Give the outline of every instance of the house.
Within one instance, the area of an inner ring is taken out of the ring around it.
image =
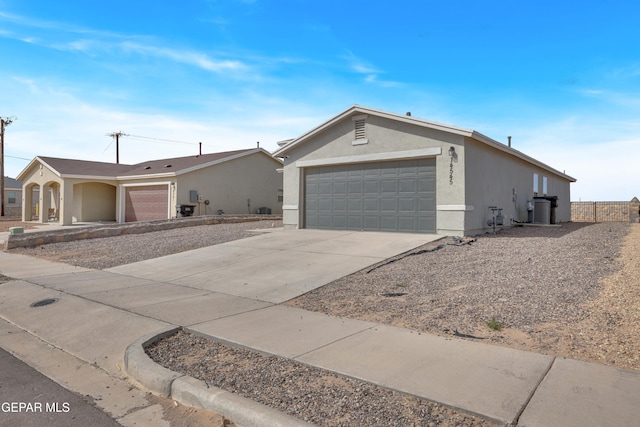
[[[4,217],[19,218],[21,214],[22,192],[22,183],[12,178],[5,176],[4,179]]]
[[[280,147],[273,155],[284,160],[284,194],[283,217],[285,228],[318,228],[436,233],[446,235],[473,235],[490,230],[489,220],[507,225],[530,221],[531,207],[537,207],[543,221],[553,215],[556,222],[570,221],[570,185],[575,179],[517,150],[474,131],[412,117],[409,113],[401,115],[355,105],[342,112],[297,138],[279,143]],[[533,198],[547,196],[550,200]]]
[[[257,213],[259,208],[267,208],[273,213],[281,213],[282,199],[282,175],[278,171],[283,163],[263,149],[257,148],[150,161],[133,165],[118,164],[48,157],[35,157],[17,178],[23,182],[22,221],[34,220],[32,213],[24,206],[31,206],[36,198],[38,206],[35,219],[40,222],[55,221],[67,226],[75,222],[88,222],[109,221],[122,222],[161,220],[182,216],[179,212],[180,205],[189,205],[191,210],[183,215],[207,215],[219,213],[234,214]]]

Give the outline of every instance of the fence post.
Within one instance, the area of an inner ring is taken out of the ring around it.
[[[634,197],[629,203],[629,221],[633,223],[637,223],[640,222],[640,200],[636,197]]]

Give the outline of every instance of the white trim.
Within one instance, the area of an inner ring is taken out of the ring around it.
[[[437,205],[436,208],[437,211],[472,211],[474,210],[474,206],[472,205]]]
[[[368,154],[362,155],[348,156],[310,160],[303,160],[295,162],[296,167],[300,168],[316,166],[332,165],[354,163],[360,163],[377,161],[396,160],[430,157],[443,154],[441,147],[432,147],[434,148],[429,148],[413,150]]]
[[[369,143],[368,139],[361,139],[357,140],[353,140],[352,143],[353,146],[362,145],[364,145]]]
[[[298,205],[283,205],[282,208],[284,210],[298,210]]]
[[[119,184],[123,187],[128,187],[147,186],[160,186],[165,185],[169,186],[171,185],[171,181],[164,181],[162,182],[156,182],[136,183],[125,183]]]

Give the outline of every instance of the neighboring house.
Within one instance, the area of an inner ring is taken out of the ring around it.
[[[537,196],[558,196],[554,222],[570,221],[570,185],[575,179],[506,145],[489,138],[475,131],[432,122],[405,115],[400,115],[360,106],[353,106],[295,139],[281,142],[274,156],[284,159],[284,194],[283,217],[285,228],[318,228],[436,233],[447,235],[471,235],[491,230],[488,222],[492,217],[491,206],[501,208],[505,226],[528,221],[528,201]],[[550,202],[539,199],[534,204],[542,212],[546,205],[551,216]]]
[[[40,222],[57,221],[64,225],[69,225],[75,222],[89,222],[106,221],[125,222],[169,219],[178,216],[177,209],[180,205],[192,205],[194,215],[215,214],[221,212],[228,214],[240,214],[257,213],[259,208],[268,208],[273,213],[282,213],[282,175],[278,172],[283,163],[263,149],[257,148],[193,156],[149,161],[134,165],[129,165],[47,157],[35,157],[17,178],[23,181],[24,206],[30,206],[37,197],[39,207],[36,220]],[[33,219],[31,212],[23,208],[22,213],[23,220],[28,221]]]
[[[12,178],[4,176],[4,213],[5,217],[19,218],[21,216],[22,208],[21,210],[22,202],[22,183]]]

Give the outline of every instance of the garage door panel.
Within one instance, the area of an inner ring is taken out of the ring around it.
[[[398,184],[396,180],[392,180],[386,179],[382,181],[381,182],[381,192],[384,193],[397,193],[398,189],[397,188],[397,184]]]
[[[147,186],[139,186],[125,187],[125,222],[146,221],[150,221],[168,219],[169,213],[168,185],[149,185]]]
[[[418,179],[418,192],[434,192],[434,197],[436,192],[431,190],[436,188],[435,183],[436,182],[435,177],[422,177]]]
[[[345,215],[334,215],[329,222],[332,225],[331,228],[343,229],[347,229],[347,216]]]
[[[334,199],[332,200],[333,212],[342,212],[346,213],[347,211],[347,200],[345,199]]]
[[[400,179],[398,182],[398,191],[401,193],[415,193],[417,189],[417,183],[416,179]]]
[[[381,230],[384,231],[398,231],[397,222],[397,217],[393,216],[381,216],[380,218],[380,222]]]
[[[309,168],[305,170],[305,226],[309,228],[321,228],[421,232],[435,232],[435,210],[436,202],[435,159],[427,159],[341,165],[326,167]]]
[[[348,194],[351,195],[356,194],[361,195],[363,192],[363,182],[361,181],[351,181],[353,182],[348,182]]]
[[[430,213],[435,212],[436,206],[435,197],[430,197],[432,198],[419,198],[418,201],[418,211],[421,213]]]
[[[339,182],[337,183],[333,183],[333,195],[346,195],[347,193],[347,184],[343,182]]]
[[[378,181],[368,180],[363,183],[363,191],[364,195],[373,195],[378,196],[378,195],[380,191],[380,186]]]
[[[435,231],[436,224],[436,220],[435,215],[428,215],[430,216],[419,217],[418,220],[419,221],[418,226],[419,229],[434,229]]]
[[[363,228],[363,218],[360,216],[354,216],[350,215],[349,217],[348,215],[348,229],[354,229],[359,230]]]
[[[368,199],[364,199],[363,206],[364,212],[367,213],[373,213],[377,214],[380,209],[379,207],[380,205],[380,201],[379,199],[367,198]]]
[[[351,212],[362,212],[363,200],[361,199],[350,198],[348,201],[348,211]]]
[[[380,218],[377,216],[370,216],[364,215],[364,220],[363,229],[368,231],[373,230],[380,230]]]
[[[408,212],[412,212],[412,213],[416,212],[416,199],[414,198],[399,198],[398,201],[398,211],[402,213]]]
[[[416,217],[402,216],[398,218],[398,231],[402,231],[407,232],[415,231],[417,227],[416,222]]]
[[[331,182],[320,182],[318,185],[318,189],[317,194],[320,196],[330,196],[332,193],[332,188],[333,186]]]

